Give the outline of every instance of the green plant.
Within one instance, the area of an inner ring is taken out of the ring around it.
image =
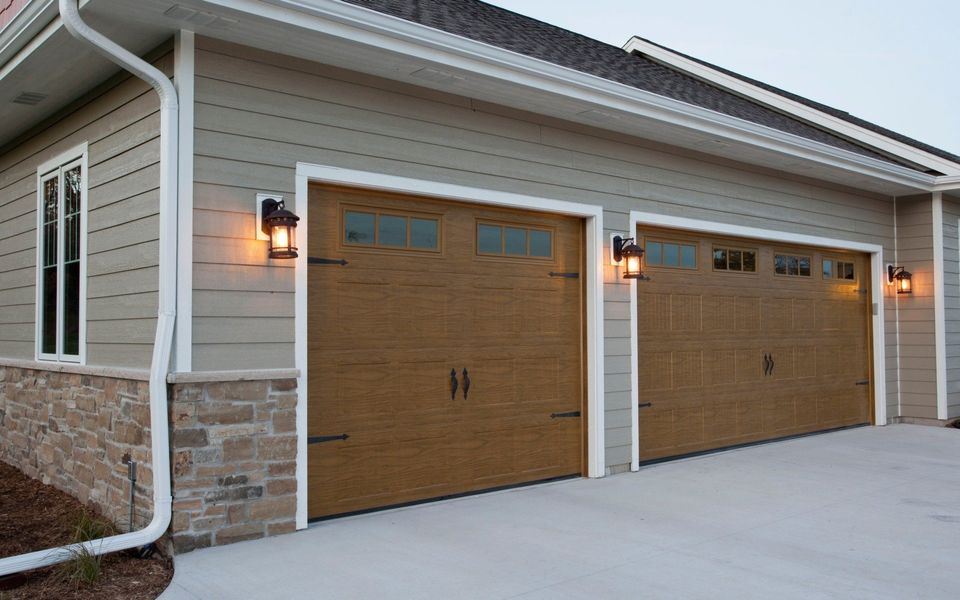
[[[112,535],[115,531],[113,525],[107,521],[91,513],[84,511],[77,516],[72,537],[72,542],[77,543],[95,540]]]
[[[101,555],[92,554],[86,547],[79,547],[70,551],[71,558],[63,564],[63,571],[66,577],[78,585],[83,584],[91,584],[97,581],[101,574],[102,559]]]
[[[102,569],[102,556],[92,553],[86,546],[70,549],[70,558],[62,565],[61,572],[68,579],[78,585],[83,584],[92,584],[100,577]],[[76,516],[71,541],[76,544],[97,540],[115,534],[115,529],[111,523],[88,511],[82,511]]]

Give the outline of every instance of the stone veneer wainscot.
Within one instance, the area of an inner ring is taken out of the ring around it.
[[[183,383],[172,384],[170,400],[172,441],[173,499],[172,539],[175,551],[179,552],[295,531],[297,481],[295,477],[297,444],[296,429],[297,384],[294,378],[269,380]]]

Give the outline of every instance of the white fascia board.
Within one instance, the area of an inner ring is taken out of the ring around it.
[[[814,108],[721,72],[700,63],[634,36],[622,48],[628,52],[637,51],[649,57],[738,94],[748,97],[760,103],[833,131],[838,134],[918,164],[952,175],[960,174],[960,164],[929,153],[904,143],[820,111]]]
[[[364,8],[332,0],[206,0],[208,4],[243,12],[290,26],[342,38],[433,63],[438,63],[461,72],[523,85],[545,94],[553,94],[598,107],[671,124],[715,137],[738,142],[912,188],[922,192],[931,191],[935,177],[905,167],[845,150],[608,80]],[[576,120],[572,112],[568,118]]]
[[[34,0],[23,7],[19,12],[0,32],[0,65],[4,65],[13,56],[43,30],[45,26],[58,16],[55,0]]]
[[[935,192],[945,192],[960,191],[960,175],[956,176],[941,176],[936,178],[933,190]]]

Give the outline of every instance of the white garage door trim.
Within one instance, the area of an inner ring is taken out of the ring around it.
[[[596,205],[584,204],[418,179],[305,163],[297,163],[295,212],[301,217],[297,231],[300,254],[296,261],[295,310],[295,362],[300,374],[298,380],[297,422],[298,444],[296,474],[298,483],[297,500],[297,529],[307,528],[307,408],[308,394],[307,327],[308,187],[310,182],[334,184],[435,198],[533,210],[582,217],[586,222],[585,250],[586,254],[587,406],[588,429],[587,442],[587,476],[602,477],[605,473],[604,426],[603,400],[604,396],[603,265],[603,208]]]
[[[659,226],[696,232],[777,242],[824,247],[869,253],[871,260],[871,288],[873,308],[872,334],[875,424],[886,425],[886,380],[883,305],[885,285],[885,276],[881,245],[773,230],[637,211],[630,211],[630,236],[634,237],[638,225]],[[638,314],[636,286],[638,280],[630,280],[631,385],[632,441],[631,470],[639,470],[639,428],[638,419],[639,389],[638,358],[639,354],[637,328]]]

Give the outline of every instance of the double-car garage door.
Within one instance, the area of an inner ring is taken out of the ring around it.
[[[796,247],[738,239],[728,239],[663,230],[641,230],[637,235],[645,250],[645,268],[651,280],[638,282],[639,443],[642,462],[774,438],[870,422],[870,285],[868,256],[813,247]]]

